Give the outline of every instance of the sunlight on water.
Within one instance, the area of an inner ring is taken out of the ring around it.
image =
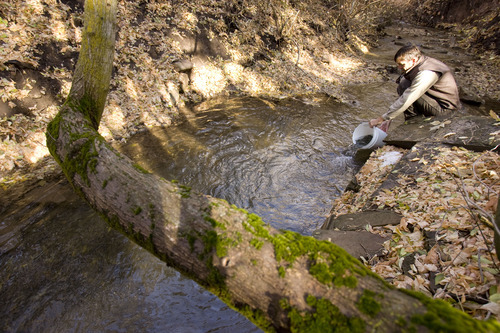
[[[294,100],[273,102],[252,98],[237,98],[207,102],[197,107],[187,121],[170,128],[153,128],[134,137],[120,150],[153,172],[167,179],[174,179],[196,191],[226,200],[259,215],[276,227],[308,234],[320,226],[331,207],[334,199],[339,196],[354,174],[356,164],[352,157],[355,151],[352,147],[352,130],[361,120],[362,114],[354,108],[326,99],[320,103],[307,104]]]

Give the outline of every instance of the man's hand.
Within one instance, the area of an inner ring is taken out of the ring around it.
[[[383,121],[384,123],[384,119],[381,117],[377,117],[379,118],[371,119],[369,122],[370,127],[372,127],[372,128],[382,123]]]
[[[391,124],[391,120],[385,120],[385,121],[381,123],[378,127],[379,128],[383,131],[387,133],[390,125]]]

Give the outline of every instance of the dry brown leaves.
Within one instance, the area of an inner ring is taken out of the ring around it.
[[[495,152],[478,153],[459,148],[439,148],[434,161],[419,159],[421,167],[418,178],[408,176],[399,178],[399,185],[371,196],[392,170],[392,166],[384,164],[388,155],[402,154],[401,150],[389,146],[376,150],[356,177],[362,189],[359,193],[347,192],[336,201],[336,215],[358,211],[369,201],[382,209],[391,209],[402,214],[403,218],[398,226],[388,226],[384,228],[369,228],[372,232],[391,236],[391,240],[385,243],[386,256],[369,260],[372,270],[398,287],[417,290],[436,298],[454,299],[459,307],[478,318],[484,318],[492,314],[499,319],[500,315],[499,263],[494,248],[492,223],[500,190],[500,156]],[[403,263],[410,254],[415,260],[405,272]]]

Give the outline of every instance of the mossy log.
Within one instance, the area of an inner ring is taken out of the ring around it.
[[[379,331],[447,331],[451,332],[498,331],[500,327],[496,321],[483,322],[475,320],[444,302],[428,298],[420,294],[399,290],[389,285],[336,245],[292,232],[275,230],[256,216],[216,198],[191,192],[189,188],[161,178],[148,172],[111,148],[97,132],[109,85],[114,49],[116,10],[116,0],[87,0],[85,6],[85,25],[82,45],[70,95],[58,114],[48,127],[47,140],[50,152],[60,165],[76,191],[111,225],[161,259],[215,294],[233,308],[242,313],[265,331],[325,332],[342,331],[350,332]]]

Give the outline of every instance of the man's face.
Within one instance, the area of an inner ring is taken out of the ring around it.
[[[406,59],[398,58],[396,62],[399,69],[405,72],[412,68],[415,64],[416,62],[416,58]]]

